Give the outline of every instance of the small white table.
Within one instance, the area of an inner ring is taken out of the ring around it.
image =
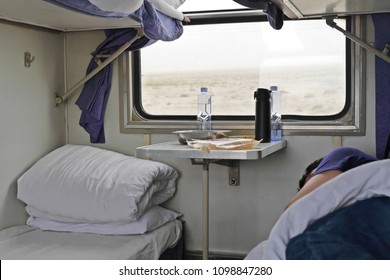
[[[229,185],[239,185],[239,160],[255,160],[263,158],[286,147],[287,143],[286,139],[281,141],[266,143],[261,143],[249,150],[213,150],[208,153],[206,153],[198,149],[191,148],[186,145],[181,144],[176,141],[143,146],[136,149],[136,157],[141,158],[164,157],[191,159],[192,164],[198,164],[203,166],[203,243],[203,259],[208,259],[209,247],[209,167],[210,163],[213,163],[225,165],[229,167]]]

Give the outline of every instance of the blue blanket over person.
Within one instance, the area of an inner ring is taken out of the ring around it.
[[[305,231],[291,239],[288,244],[286,250],[286,259],[304,260],[315,259],[335,260],[339,259],[348,260],[354,260],[358,259],[367,260],[390,259],[390,197],[376,197],[360,201],[331,213],[309,225]]]

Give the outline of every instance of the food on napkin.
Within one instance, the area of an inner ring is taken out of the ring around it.
[[[187,141],[187,145],[192,148],[200,149],[203,151],[208,153],[212,150],[245,150],[253,148],[261,142],[253,139],[249,139],[243,138],[238,139],[220,138],[221,139],[199,140]]]

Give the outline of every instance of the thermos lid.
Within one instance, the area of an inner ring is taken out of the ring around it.
[[[272,92],[268,89],[262,88],[258,88],[254,93],[254,99],[260,100],[260,99],[262,100],[271,98],[270,97],[270,92]]]

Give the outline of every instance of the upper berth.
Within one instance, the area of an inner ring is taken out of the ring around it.
[[[93,16],[80,13],[65,9],[42,0],[14,0],[10,1],[0,1],[0,19],[24,23],[61,31],[70,31],[93,30],[132,27],[137,27],[141,24],[130,18],[112,18]],[[339,16],[355,14],[364,14],[386,12],[390,12],[390,1],[374,0],[356,0],[352,1],[344,0],[271,0],[274,4],[280,8],[287,17],[292,18],[303,18],[323,16]],[[233,0],[238,3],[254,5],[258,2],[260,7],[269,0]]]
[[[30,25],[43,27],[55,30],[64,31],[71,31],[92,30],[107,29],[131,27],[139,27],[141,24],[130,18],[111,18],[88,15],[69,10],[42,0],[14,0],[10,1],[0,1],[0,19],[16,22],[25,23]]]

